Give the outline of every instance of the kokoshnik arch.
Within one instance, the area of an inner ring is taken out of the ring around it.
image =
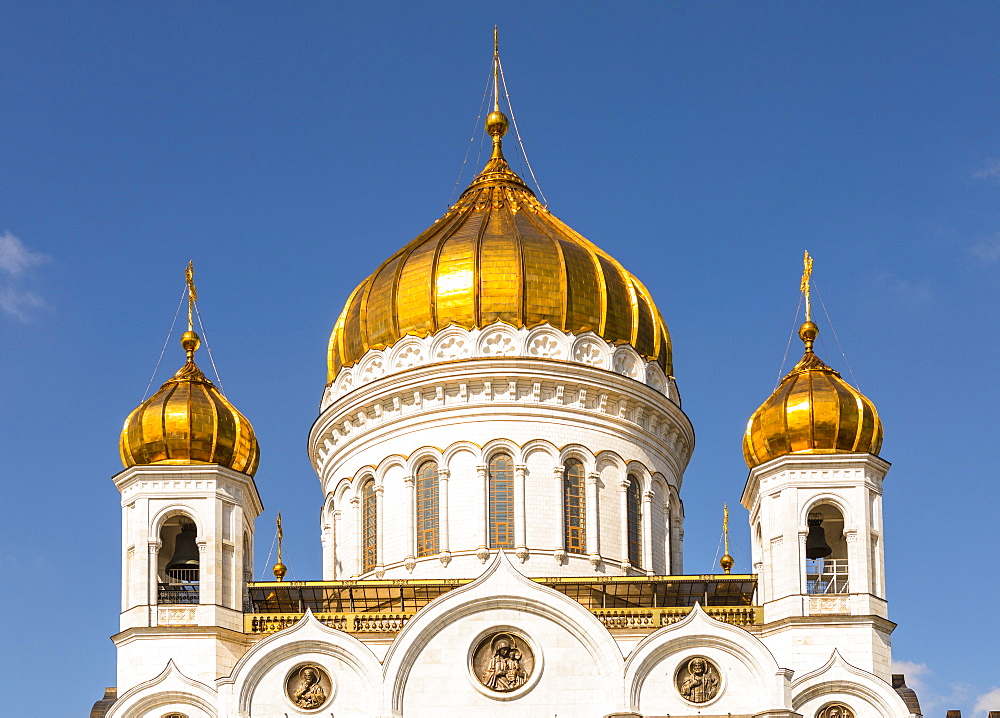
[[[748,514],[754,573],[734,576],[728,554],[718,575],[684,576],[682,482],[695,440],[674,379],[668,328],[646,287],[617,261],[550,213],[504,158],[502,143],[509,121],[500,108],[499,55],[494,53],[494,108],[485,122],[493,152],[484,168],[445,215],[384,262],[348,296],[328,343],[328,381],[307,444],[324,496],[320,529],[324,574],[315,581],[288,581],[252,582],[255,523],[263,508],[254,478],[260,450],[251,425],[194,363],[200,341],[190,321],[182,342],[187,362],[160,390],[129,415],[120,438],[124,470],[114,478],[123,498],[122,605],[117,684],[91,712],[95,718],[215,718],[301,716],[437,716],[471,712],[486,716],[806,716],[810,718],[902,718],[920,713],[914,693],[892,677],[883,552],[882,488],[889,464],[879,456],[883,430],[875,406],[814,354],[815,323],[802,324],[803,357],[749,420],[742,450],[750,469],[742,500]]]

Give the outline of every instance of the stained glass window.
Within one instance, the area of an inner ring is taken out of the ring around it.
[[[641,564],[641,521],[642,517],[641,510],[641,487],[639,479],[633,475],[629,475],[626,493],[627,519],[628,561],[634,567],[638,568]]]
[[[436,555],[439,551],[439,482],[438,467],[435,461],[425,461],[418,469],[416,477],[416,535],[417,557]]]
[[[577,459],[568,459],[564,465],[563,492],[564,533],[565,551],[572,553],[586,553],[585,532],[585,482],[584,465]]]
[[[374,480],[369,480],[362,487],[361,505],[362,521],[362,572],[373,570],[377,563],[377,510]]]
[[[514,510],[513,505],[514,487],[513,464],[510,456],[503,454],[497,454],[490,460],[488,477],[489,491],[489,539],[491,548],[514,548]]]

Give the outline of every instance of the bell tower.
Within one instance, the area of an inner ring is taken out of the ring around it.
[[[749,511],[754,569],[758,576],[758,597],[764,609],[765,633],[783,636],[775,642],[793,652],[797,665],[824,662],[836,646],[850,663],[888,680],[891,672],[890,635],[892,629],[885,594],[882,509],[882,485],[890,464],[878,456],[884,432],[874,404],[819,358],[812,349],[819,330],[810,317],[809,286],[811,262],[807,252],[802,288],[806,301],[806,319],[799,331],[805,354],[770,397],[750,416],[742,447],[750,471],[741,502]],[[819,623],[841,629],[817,631]]]
[[[118,695],[159,674],[167,663],[161,648],[167,638],[171,656],[185,675],[209,682],[230,670],[244,650],[242,628],[244,587],[252,575],[254,521],[263,509],[253,478],[259,459],[259,449],[252,427],[197,366],[193,358],[201,343],[192,325],[196,295],[192,266],[188,265],[189,325],[181,340],[187,362],[157,392],[128,415],[120,437],[120,453],[125,469],[114,477],[122,505],[122,609],[119,632],[114,638],[118,651]]]

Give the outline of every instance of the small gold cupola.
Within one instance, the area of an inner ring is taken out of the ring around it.
[[[806,300],[806,320],[798,331],[805,348],[804,356],[783,379],[777,389],[750,417],[743,440],[744,457],[750,469],[785,454],[879,453],[883,438],[883,428],[874,404],[859,391],[842,379],[839,373],[827,365],[814,353],[813,346],[818,333],[818,326],[810,320],[809,282],[812,260],[806,252],[806,270],[801,284]]]
[[[186,353],[186,363],[152,396],[131,412],[124,424],[119,441],[122,462],[126,468],[138,465],[165,464],[217,464],[251,476],[255,473],[259,462],[259,447],[251,424],[226,398],[195,364],[194,355],[201,343],[200,337],[193,331],[192,316],[196,294],[193,282],[193,270],[189,263],[187,275],[189,289],[188,330],[182,335],[181,344]]]

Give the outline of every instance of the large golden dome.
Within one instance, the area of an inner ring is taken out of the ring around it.
[[[225,397],[195,364],[193,356],[200,343],[199,335],[189,330],[182,338],[182,345],[187,353],[187,363],[151,397],[134,410],[127,418],[120,436],[120,455],[125,467],[155,464],[217,464],[252,476],[258,467],[259,447],[251,424]]]
[[[813,351],[813,344],[818,332],[816,325],[808,320],[800,329],[799,335],[805,344],[805,354],[770,397],[755,411],[748,422],[743,442],[744,457],[749,467],[753,468],[771,459],[790,454],[879,453],[883,438],[883,428],[874,404],[857,390],[842,379],[839,374],[819,359]]]
[[[611,343],[628,343],[647,359],[657,361],[668,375],[672,374],[671,344],[666,325],[645,287],[613,258],[550,213],[510,167],[502,154],[499,141],[507,126],[506,116],[497,110],[487,119],[487,130],[493,137],[493,157],[446,214],[420,235],[385,261],[353,291],[336,323],[328,346],[328,382],[332,382],[341,368],[355,364],[369,349],[388,347],[407,335],[427,336],[453,324],[467,329],[481,328],[499,320],[513,326],[529,328],[545,323],[570,334],[592,331]]]

